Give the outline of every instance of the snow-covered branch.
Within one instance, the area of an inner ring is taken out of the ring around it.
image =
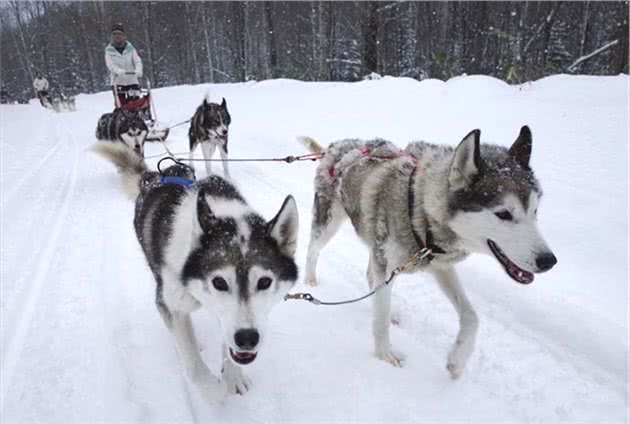
[[[572,72],[582,63],[601,53],[618,44],[619,40],[618,39],[608,43],[592,52],[579,58],[572,64],[567,68],[567,71]]]

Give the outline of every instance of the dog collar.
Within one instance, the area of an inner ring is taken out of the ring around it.
[[[192,187],[195,183],[195,181],[187,178],[176,176],[161,176],[160,181],[161,183],[170,184],[176,184],[181,185],[187,188],[188,188]]]
[[[447,253],[441,248],[433,243],[433,235],[430,229],[430,225],[427,218],[425,237],[426,245],[420,236],[417,232],[413,224],[415,197],[413,186],[414,178],[417,172],[417,166],[415,166],[409,178],[408,191],[408,212],[412,233],[422,257],[424,257],[427,262],[431,262],[435,257],[435,254],[442,254]]]

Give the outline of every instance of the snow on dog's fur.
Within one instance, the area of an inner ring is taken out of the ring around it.
[[[459,282],[454,265],[471,253],[482,253],[494,256],[510,277],[521,284],[532,283],[535,273],[547,271],[555,265],[556,259],[537,228],[536,217],[542,190],[529,165],[533,136],[525,125],[510,149],[493,145],[480,145],[480,130],[468,134],[456,148],[420,142],[410,143],[404,151],[384,140],[344,140],[333,143],[325,150],[312,139],[303,137],[299,140],[313,152],[326,151],[316,172],[312,227],[305,273],[305,282],[316,285],[316,267],[320,251],[334,235],[345,218],[350,218],[357,234],[368,246],[370,253],[367,275],[370,287],[383,282],[392,271],[429,241],[443,251],[420,268],[433,274],[460,317],[460,330],[452,350],[448,356],[447,368],[454,379],[461,374],[473,349],[478,325],[477,317]],[[376,356],[396,366],[400,366],[400,359],[391,351],[389,337],[391,284],[374,295],[373,335]]]
[[[156,281],[156,305],[174,338],[187,374],[206,400],[213,402],[221,401],[227,392],[244,394],[251,384],[242,372],[241,367],[254,361],[266,338],[267,317],[273,306],[284,297],[297,280],[297,267],[293,258],[296,249],[298,226],[298,214],[293,196],[287,196],[275,217],[267,222],[249,206],[234,186],[220,176],[211,176],[187,188],[181,184],[164,182],[157,172],[147,171],[143,160],[120,144],[104,144],[95,148],[97,152],[115,164],[119,170],[127,188],[134,188],[133,192],[137,197],[134,223],[137,236]],[[201,357],[189,314],[202,307],[217,316],[223,333],[223,363],[221,380],[213,375]],[[164,175],[191,179],[195,176],[191,167],[175,164],[164,171]]]

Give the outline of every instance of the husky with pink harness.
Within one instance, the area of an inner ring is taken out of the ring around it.
[[[471,253],[481,253],[493,256],[511,279],[524,285],[534,281],[534,274],[550,270],[558,262],[538,230],[536,219],[542,190],[529,164],[532,146],[532,135],[525,125],[510,148],[480,143],[480,130],[473,130],[455,147],[413,141],[403,151],[386,140],[345,140],[334,142],[325,149],[309,137],[300,139],[312,152],[323,152],[323,157],[316,172],[312,224],[304,280],[311,285],[317,284],[316,269],[320,251],[334,235],[343,221],[349,218],[358,236],[369,248],[367,278],[370,289],[384,282],[391,273],[420,252],[423,259],[414,269],[405,268],[405,272],[426,271],[433,275],[459,315],[460,328],[454,345],[447,359],[447,368],[453,379],[460,376],[473,350],[478,326],[478,318],[459,281],[454,266]],[[375,356],[399,367],[402,362],[391,348],[389,335],[391,288],[389,283],[373,295],[373,331]]]

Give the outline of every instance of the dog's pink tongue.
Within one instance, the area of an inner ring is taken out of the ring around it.
[[[531,273],[527,271],[521,269],[511,264],[510,265],[510,273],[520,282],[529,284],[529,283],[533,282],[534,278],[534,274]]]

